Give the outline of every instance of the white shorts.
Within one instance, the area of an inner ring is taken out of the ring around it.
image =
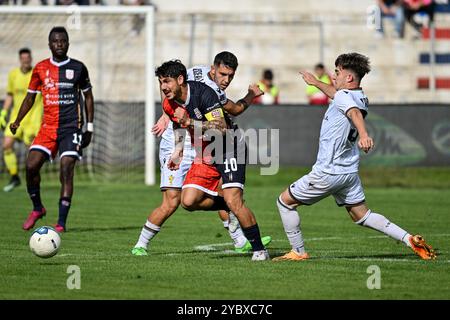
[[[288,190],[291,196],[298,201],[306,205],[311,205],[330,195],[334,197],[338,206],[353,205],[363,202],[365,199],[364,191],[358,173],[354,173],[337,175],[333,175],[321,172],[314,172],[312,171],[289,186]]]
[[[164,150],[160,149],[159,157],[160,159],[160,168],[161,172],[160,189],[163,190],[170,188],[181,189],[187,173],[191,166],[195,156],[195,149],[189,149],[185,147],[183,154],[183,159],[178,170],[171,170],[167,167],[167,163],[172,155],[172,150]]]

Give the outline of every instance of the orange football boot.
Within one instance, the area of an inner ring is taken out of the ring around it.
[[[296,261],[305,260],[310,258],[309,254],[307,253],[300,254],[292,250],[291,251],[282,256],[277,257],[272,259],[274,261]]]
[[[435,252],[430,245],[427,244],[422,236],[417,234],[418,235],[410,236],[409,241],[412,247],[411,247],[414,252],[422,259],[427,260],[435,259],[436,258],[436,254]]]

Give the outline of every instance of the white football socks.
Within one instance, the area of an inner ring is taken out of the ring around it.
[[[240,226],[239,222],[237,218],[233,213],[229,212],[229,221],[224,221],[224,226],[227,230],[236,248],[240,248],[244,246],[246,244],[247,240]]]
[[[300,216],[295,208],[288,205],[283,202],[280,195],[277,201],[277,205],[281,218],[285,232],[293,250],[298,253],[301,254],[305,253],[304,244],[302,233],[300,229]]]
[[[142,247],[146,249],[150,240],[160,231],[160,226],[153,224],[147,220],[143,228],[142,229],[139,239],[135,246],[136,247]]]
[[[402,242],[406,245],[410,247],[409,238],[411,236],[409,233],[390,221],[384,216],[374,212],[368,210],[364,217],[355,223],[359,225],[365,226],[383,233],[389,236],[394,239]]]

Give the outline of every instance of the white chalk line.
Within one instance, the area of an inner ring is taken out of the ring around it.
[[[373,261],[396,262],[421,262],[421,260],[402,259],[386,258],[378,258],[374,257],[370,258],[358,257],[351,258],[332,256],[321,256],[317,259],[324,260],[339,260],[362,261]],[[219,250],[215,248],[232,246],[232,243],[228,242],[226,243],[218,243],[203,245],[199,245],[194,247],[195,251],[200,251],[207,252],[213,254],[222,254],[242,255],[241,253],[237,253],[232,250]],[[305,242],[316,241],[341,240],[375,239],[382,238],[389,238],[388,236],[382,235],[377,236],[357,237],[323,237],[307,238],[304,240]],[[450,234],[433,234],[429,237],[446,237],[450,236]],[[285,242],[286,240],[277,239],[273,239],[272,242]],[[181,253],[170,253],[166,255],[173,256]],[[441,260],[441,262],[450,263],[450,260]],[[341,254],[344,251],[340,250]],[[334,251],[338,251],[338,250],[331,250]]]

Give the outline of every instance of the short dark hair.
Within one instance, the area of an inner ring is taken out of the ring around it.
[[[265,69],[263,72],[263,79],[266,79],[271,81],[272,79],[273,81],[273,73],[271,69]]]
[[[347,69],[353,71],[357,76],[359,81],[371,70],[369,58],[359,53],[354,52],[352,53],[342,54],[338,56],[335,62],[335,66],[338,67],[340,66],[343,69]]]
[[[62,26],[56,26],[51,29],[51,30],[48,37],[49,42],[50,42],[51,36],[54,33],[64,33],[67,37],[68,41],[69,40],[69,36],[67,30]]]
[[[187,74],[186,67],[182,64],[180,60],[176,59],[177,60],[172,60],[164,62],[162,65],[157,68],[156,67],[155,73],[156,77],[168,77],[176,79],[177,78],[181,75],[184,79],[183,83],[185,83],[187,79]]]
[[[27,54],[31,55],[31,50],[29,48],[23,47],[25,48],[21,48],[18,53],[19,53],[19,56],[23,54]]]
[[[214,59],[214,64],[215,66],[219,66],[222,64],[234,70],[236,70],[238,66],[238,60],[236,56],[232,53],[227,51],[224,51],[217,54]]]

